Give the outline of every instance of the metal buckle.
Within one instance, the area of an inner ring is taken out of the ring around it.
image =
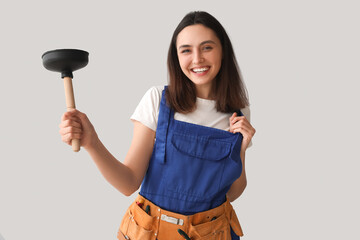
[[[183,219],[179,219],[172,217],[170,217],[164,214],[161,215],[161,220],[171,223],[178,225],[183,225],[184,223]]]

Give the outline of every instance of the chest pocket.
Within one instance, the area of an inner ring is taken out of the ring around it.
[[[201,200],[205,200],[218,193],[221,186],[226,160],[229,156],[231,151],[231,143],[219,140],[183,134],[174,132],[171,138],[171,143],[167,151],[167,160],[166,183],[168,187],[168,191],[178,193],[182,195],[191,196]]]

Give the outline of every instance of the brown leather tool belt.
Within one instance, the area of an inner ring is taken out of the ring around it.
[[[118,234],[118,239],[137,240],[182,240],[186,239],[197,240],[231,240],[230,226],[238,236],[243,236],[242,230],[234,209],[228,200],[218,207],[207,211],[197,213],[193,215],[184,215],[164,210],[154,204],[140,195],[138,195],[134,203],[131,204],[123,218],[121,224]]]

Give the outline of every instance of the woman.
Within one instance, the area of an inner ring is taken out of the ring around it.
[[[128,197],[142,186],[136,200],[128,209],[121,224],[117,239],[159,239],[237,239],[243,234],[240,225],[230,203],[240,196],[246,185],[246,178],[244,164],[246,150],[256,132],[242,112],[249,113],[246,91],[240,75],[230,40],[221,24],[212,16],[205,12],[191,12],[184,17],[174,32],[168,54],[169,85],[165,87],[153,87],[144,96],[131,118],[134,123],[133,141],[123,163],[114,158],[100,141],[91,123],[84,113],[76,110],[64,113],[60,127],[63,142],[70,144],[72,139],[81,139],[81,145],[90,155],[107,181]]]

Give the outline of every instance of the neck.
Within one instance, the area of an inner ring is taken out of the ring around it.
[[[211,85],[206,85],[208,86],[196,86],[197,97],[204,99],[208,99],[211,100],[213,99],[213,95],[211,91]]]

